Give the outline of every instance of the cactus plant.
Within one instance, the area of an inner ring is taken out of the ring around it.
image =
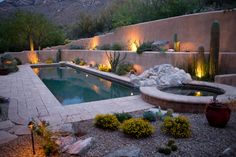
[[[61,61],[61,53],[62,53],[61,49],[58,49],[57,53],[56,54],[56,61],[57,63]]]
[[[174,44],[174,48],[175,52],[179,52],[180,50],[180,41],[178,39],[177,33],[175,33],[173,37]]]
[[[111,72],[115,73],[116,72],[119,65],[121,63],[124,61],[127,55],[125,52],[125,54],[121,59],[120,56],[120,52],[112,52],[114,53],[110,52],[109,53],[107,52],[106,51],[106,55],[110,64],[111,68]]]
[[[218,21],[214,21],[212,24],[211,29],[211,33],[210,48],[210,52],[209,69],[209,74],[212,79],[213,79],[216,74],[218,74],[218,64],[219,56],[220,40],[220,25]]]

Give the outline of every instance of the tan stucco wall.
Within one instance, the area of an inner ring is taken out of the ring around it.
[[[122,57],[126,52],[127,54],[126,61],[130,62],[134,64],[135,64],[136,68],[139,72],[142,72],[147,69],[159,64],[171,64],[177,67],[182,68],[186,70],[188,69],[188,64],[192,62],[191,61],[194,55],[196,55],[196,52],[178,52],[170,53],[150,52],[146,52],[141,55],[127,51],[124,51],[120,52]],[[97,51],[91,50],[62,50],[62,60],[65,61],[71,61],[77,57],[79,57],[83,59],[89,64],[108,64],[108,63],[105,51],[95,50]],[[220,75],[221,74],[236,74],[236,63],[235,65],[236,57],[236,53],[232,53],[224,52],[225,53],[220,53],[219,66]],[[56,54],[57,50],[46,50],[38,52],[38,57],[39,55],[40,62],[44,62],[49,58],[53,58],[51,59],[56,60]],[[27,54],[30,52],[26,51],[23,51],[25,52],[20,52],[10,53],[15,57],[16,57],[20,58],[23,63],[28,63]],[[206,57],[207,55],[209,53],[206,53]]]
[[[214,20],[218,20],[220,23],[220,50],[223,52],[236,52],[236,43],[235,45],[236,37],[236,11],[227,12],[219,11],[213,11],[215,12],[201,13],[195,14],[182,16],[159,20],[148,22],[122,27],[117,29],[113,32],[91,38],[77,40],[65,46],[53,47],[56,48],[68,48],[72,45],[83,45],[89,48],[93,48],[98,45],[117,43],[121,43],[125,45],[133,43],[135,41],[141,43],[145,41],[164,40],[173,41],[173,37],[174,33],[178,33],[178,37],[181,42],[181,51],[197,51],[198,46],[204,46],[206,51],[209,51],[210,39],[210,31],[211,25]]]

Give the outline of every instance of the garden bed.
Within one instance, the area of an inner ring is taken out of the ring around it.
[[[170,156],[199,156],[203,157],[208,156],[219,156],[225,149],[231,145],[236,142],[234,139],[236,138],[236,114],[234,111],[231,115],[231,118],[228,124],[225,128],[214,128],[209,126],[206,119],[204,114],[182,114],[189,118],[191,125],[192,131],[192,135],[190,138],[182,139],[174,139],[178,148],[177,152],[172,152]],[[137,139],[131,138],[119,131],[107,131],[94,127],[93,120],[84,121],[73,123],[79,127],[81,132],[86,132],[86,134],[80,138],[95,137],[95,143],[90,149],[85,156],[103,156],[112,152],[118,149],[123,148],[130,146],[135,146],[141,149],[140,155],[141,157],[152,156],[162,156],[162,154],[158,153],[157,150],[160,146],[165,145],[172,137],[166,135],[161,132],[160,127],[162,121],[158,120],[158,121],[151,123],[155,126],[156,130],[152,136],[142,139]],[[23,136],[12,142],[0,146],[0,152],[2,152],[4,156],[16,156],[17,152],[22,146],[27,147],[30,151],[30,136]],[[139,117],[143,115],[143,111],[139,111],[131,113],[134,117]],[[41,150],[36,143],[37,152],[37,156],[43,156]],[[68,154],[64,154],[60,156],[69,156]]]

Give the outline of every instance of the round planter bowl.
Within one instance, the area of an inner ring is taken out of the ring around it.
[[[219,103],[217,104],[207,104],[206,109],[206,110],[205,114],[207,119],[210,126],[222,128],[225,127],[228,122],[230,118],[231,111],[229,107],[225,104],[221,104]]]

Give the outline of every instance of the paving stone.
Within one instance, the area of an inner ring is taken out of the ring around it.
[[[11,128],[15,125],[9,120],[5,121],[0,122],[0,130],[6,130]]]
[[[27,135],[31,133],[28,127],[27,126],[19,125],[15,125],[15,126],[7,132],[18,135]]]
[[[0,144],[3,144],[11,141],[16,139],[17,137],[18,136],[9,133],[5,131],[0,131]]]

